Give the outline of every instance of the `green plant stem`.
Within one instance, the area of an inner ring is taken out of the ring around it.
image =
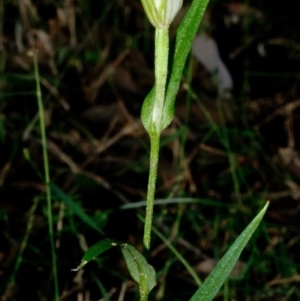
[[[151,230],[153,214],[153,209],[155,192],[157,173],[157,169],[159,153],[159,145],[161,129],[161,125],[163,110],[165,99],[165,93],[168,69],[169,41],[168,29],[156,29],[155,34],[155,101],[152,114],[152,124],[150,132],[149,130],[150,140],[150,163],[147,196],[146,212],[144,234],[144,245],[149,251],[151,236]]]
[[[146,215],[145,219],[144,238],[144,245],[149,251],[151,236],[151,230],[153,214],[153,210],[157,173],[157,169],[159,153],[159,145],[161,129],[161,125],[163,110],[165,99],[165,93],[168,69],[169,41],[169,34],[167,29],[156,29],[155,34],[155,101],[152,114],[151,128],[149,132],[150,138],[150,160],[149,175],[147,195]]]
[[[157,169],[159,153],[159,134],[155,135],[153,133],[150,137],[150,161],[149,176],[147,193],[146,214],[145,218],[144,235],[144,243],[145,247],[149,250],[150,246],[151,234],[152,221],[153,215],[153,211],[155,191],[157,174]]]
[[[55,300],[59,301],[58,277],[56,261],[56,255],[54,241],[53,224],[51,200],[50,177],[48,156],[47,149],[46,131],[45,126],[44,109],[42,99],[41,87],[40,85],[38,64],[37,57],[37,53],[33,51],[34,71],[36,83],[36,93],[40,120],[40,124],[41,140],[43,156],[44,166],[44,172],[46,191],[47,206],[48,228],[50,238],[50,242],[52,259],[52,268],[54,281],[55,291]]]
[[[168,66],[169,44],[169,34],[167,29],[156,29],[155,34],[155,102],[153,110],[152,123],[154,127],[152,131],[159,134],[161,133],[161,123],[162,119],[165,100],[165,94],[166,86],[168,71]]]

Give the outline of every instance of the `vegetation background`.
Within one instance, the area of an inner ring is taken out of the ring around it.
[[[139,119],[142,102],[153,84],[153,30],[146,19],[139,0],[84,1],[0,0],[0,295],[3,300],[53,300],[53,278],[47,219],[43,166],[33,62],[30,52],[37,49],[45,112],[51,180],[56,186],[52,201],[60,294],[60,300],[137,300],[136,286],[129,276],[121,256],[117,251],[105,254],[76,273],[69,271],[77,266],[84,251],[95,242],[106,237],[123,240],[141,249],[143,225],[136,215],[144,213],[148,169],[149,141]],[[231,244],[268,199],[271,203],[265,218],[243,253],[231,276],[215,300],[300,300],[300,243],[299,239],[300,197],[299,181],[300,177],[300,109],[299,86],[300,56],[299,15],[293,1],[234,1],[216,0],[211,2],[199,33],[209,42],[203,49],[201,58],[190,55],[176,104],[176,115],[171,125],[164,131],[161,143],[157,197],[154,220],[155,230],[149,260],[158,272],[158,284],[150,298],[154,300],[187,301],[198,287],[176,253],[166,247],[166,240],[186,259],[202,280],[206,277]],[[229,73],[233,86],[222,86],[224,78],[205,65],[212,58],[208,46],[216,43],[220,56]]]

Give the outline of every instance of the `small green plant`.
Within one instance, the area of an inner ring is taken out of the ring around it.
[[[150,137],[150,165],[147,198],[144,234],[144,245],[146,249],[150,249],[153,210],[154,202],[160,139],[161,132],[169,125],[173,118],[175,100],[179,87],[184,66],[194,38],[208,3],[208,0],[194,0],[179,27],[171,48],[169,45],[169,25],[183,5],[183,0],[141,0],[149,21],[155,28],[155,85],[146,98],[142,109],[141,118],[144,126]],[[149,265],[144,257],[132,246],[125,243],[108,239],[100,241],[94,245],[85,253],[79,266],[75,269],[75,272],[101,253],[113,247],[119,247],[123,254],[129,271],[134,280],[140,285],[140,301],[146,301],[150,292],[156,283],[154,269]],[[240,254],[262,219],[268,207],[268,202],[236,240],[210,275],[192,297],[190,301],[208,301],[213,299],[226,279],[236,262]]]

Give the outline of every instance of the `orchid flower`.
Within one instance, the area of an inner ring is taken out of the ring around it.
[[[158,29],[168,29],[170,24],[173,20],[181,8],[183,3],[183,0],[141,0],[147,16],[149,20],[154,27]]]

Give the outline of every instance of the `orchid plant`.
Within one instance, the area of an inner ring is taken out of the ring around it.
[[[146,98],[143,105],[141,115],[142,122],[150,137],[150,162],[145,222],[143,242],[146,249],[150,250],[153,211],[159,152],[160,132],[168,126],[173,119],[175,100],[180,84],[182,72],[194,38],[198,29],[209,0],[194,0],[179,27],[172,46],[173,52],[170,52],[169,41],[169,26],[183,4],[183,0],[141,0],[146,14],[150,22],[155,28],[155,85]],[[134,280],[139,284],[140,300],[146,301],[151,290],[156,284],[155,270],[147,262],[144,256],[129,244],[113,240],[107,239],[98,242],[85,253],[79,266],[74,271],[78,270],[98,255],[107,250],[114,247],[120,247],[129,271]],[[219,290],[235,264],[240,254],[262,219],[268,207],[268,202],[237,239],[221,260],[213,271],[192,297],[189,301],[207,301],[212,300]]]

